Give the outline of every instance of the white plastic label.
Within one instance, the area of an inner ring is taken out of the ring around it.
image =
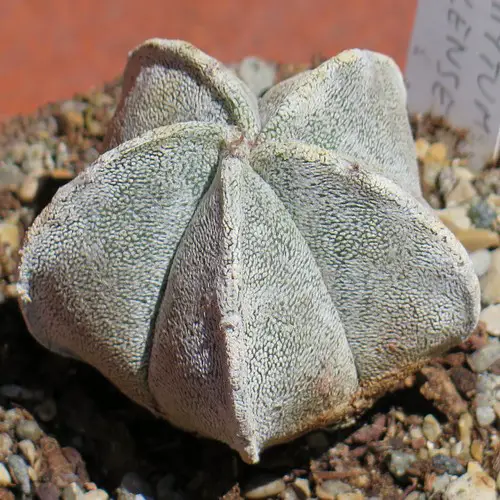
[[[468,130],[472,166],[479,168],[498,151],[500,144],[498,140],[500,124],[500,0],[419,0],[412,39],[409,49],[406,72],[408,91],[408,105],[411,112],[430,112],[435,115],[445,116],[451,125]]]

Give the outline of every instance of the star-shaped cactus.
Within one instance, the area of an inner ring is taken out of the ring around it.
[[[49,349],[81,359],[97,368],[128,396],[179,427],[228,443],[247,461],[256,463],[263,448],[286,441],[313,428],[349,421],[377,397],[431,357],[462,341],[475,327],[479,311],[479,286],[467,254],[452,234],[436,218],[421,196],[414,147],[405,106],[406,94],[400,71],[390,58],[370,51],[350,50],[277,85],[258,100],[229,69],[186,42],[153,39],[132,51],[125,73],[123,95],[106,139],[109,151],[58,192],[27,233],[20,272],[21,306],[31,333]]]

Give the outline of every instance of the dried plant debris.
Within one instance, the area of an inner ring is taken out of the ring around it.
[[[130,402],[91,368],[45,351],[28,336],[14,299],[18,254],[25,230],[58,188],[98,157],[106,128],[120,95],[118,82],[63,102],[48,105],[31,116],[12,119],[0,127],[0,369],[0,498],[131,498],[139,493],[145,498],[172,499],[252,498],[299,499],[412,499],[496,498],[500,487],[500,442],[498,428],[500,413],[500,253],[499,245],[500,171],[488,165],[482,172],[471,172],[459,146],[465,134],[432,117],[412,117],[424,196],[469,252],[481,285],[483,307],[478,328],[468,341],[401,383],[399,389],[383,398],[357,425],[340,431],[321,430],[265,453],[259,466],[247,466],[222,445],[177,430]],[[273,65],[276,79],[291,75],[294,68]]]

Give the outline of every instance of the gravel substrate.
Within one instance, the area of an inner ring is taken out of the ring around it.
[[[19,250],[25,230],[58,188],[98,157],[106,125],[113,113],[119,94],[119,81],[70,100],[45,106],[32,116],[15,118],[0,126],[0,500],[18,498],[64,499],[147,498],[168,499],[255,499],[274,498],[293,500],[312,498],[339,500],[384,499],[500,499],[500,440],[498,430],[500,407],[500,169],[488,164],[482,172],[471,172],[459,150],[466,134],[449,128],[443,121],[426,117],[412,117],[425,197],[470,253],[481,282],[483,306],[480,325],[469,340],[443,358],[435,360],[380,401],[356,426],[340,431],[319,431],[291,443],[265,452],[259,465],[247,466],[224,445],[182,433],[133,404],[90,367],[49,353],[31,338],[17,309],[15,284]],[[304,68],[272,65],[250,58],[236,68],[258,94],[276,79],[282,79]]]

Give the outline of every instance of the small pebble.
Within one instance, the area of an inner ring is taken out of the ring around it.
[[[451,229],[467,251],[472,252],[485,248],[496,247],[500,246],[500,236],[497,232],[485,229],[481,229],[472,227],[468,229],[460,229],[456,230]]]
[[[429,142],[424,138],[418,138],[415,142],[415,146],[418,159],[423,161],[425,158],[430,146]]]
[[[244,494],[245,498],[250,499],[266,499],[266,498],[278,495],[284,491],[286,486],[282,478],[261,477],[254,480],[250,486],[246,489]]]
[[[297,492],[289,485],[286,488],[280,495],[279,498],[281,500],[301,500],[301,498]]]
[[[36,488],[36,494],[38,499],[43,500],[57,500],[61,498],[60,489],[55,485],[51,482],[43,482],[45,483],[38,484]]]
[[[424,435],[421,427],[414,425],[412,425],[409,430],[410,437],[413,439],[420,439],[424,437]]]
[[[0,487],[6,487],[12,484],[12,480],[10,475],[7,469],[3,463],[0,463]]]
[[[256,96],[259,96],[274,84],[276,76],[276,65],[256,57],[249,56],[243,59],[238,66],[237,71],[239,76]]]
[[[66,167],[66,166],[69,161],[69,155],[67,147],[65,143],[64,142],[60,142],[57,146],[56,153],[56,168],[62,168]]]
[[[397,478],[401,478],[406,475],[407,470],[410,465],[414,463],[418,459],[414,453],[396,450],[390,452],[390,459],[388,467],[390,472]]]
[[[500,360],[500,342],[490,342],[480,349],[476,351],[467,357],[467,361],[470,367],[474,372],[478,373],[482,372],[486,370],[497,361]]]
[[[365,496],[360,492],[351,492],[347,493],[342,493],[338,495],[337,494],[336,500],[364,500]]]
[[[352,487],[349,485],[339,480],[326,480],[316,486],[316,496],[321,500],[336,500],[340,494],[344,494],[352,492]]]
[[[4,188],[13,190],[17,188],[22,182],[24,178],[23,174],[16,164],[9,162],[4,162],[0,161],[0,184]]]
[[[470,181],[463,179],[459,179],[449,193],[445,195],[446,207],[451,207],[461,205],[469,202],[478,195],[476,190]],[[470,210],[469,211],[469,216],[474,224],[474,220],[472,218]],[[484,227],[482,226],[478,226],[475,224],[478,227]]]
[[[43,432],[36,421],[32,420],[23,420],[18,423],[16,427],[16,433],[20,439],[28,439],[32,441],[36,442],[43,436]]]
[[[9,153],[12,159],[15,163],[20,164],[24,159],[27,152],[29,146],[26,142],[22,141],[16,141],[11,144],[9,149]]]
[[[429,448],[429,455],[431,458],[440,455],[449,457],[450,455],[450,449],[448,448]],[[428,441],[428,445],[432,445],[435,444],[429,441]]]
[[[500,302],[500,249],[497,249],[491,253],[491,261],[489,269],[486,275],[483,276],[480,281],[482,298],[483,302],[488,305]]]
[[[2,222],[0,225],[0,244],[5,245],[9,247],[14,251],[18,251],[21,241],[21,233],[20,229],[17,224],[8,222]]]
[[[472,262],[475,272],[478,277],[481,277],[486,274],[489,268],[491,261],[491,254],[489,250],[485,249],[481,249],[471,253],[469,256]]]
[[[496,211],[486,200],[479,200],[478,202],[473,204],[470,208],[468,214],[473,223],[475,227],[480,228],[490,228],[493,224],[497,216]]]
[[[143,500],[144,496],[142,495],[134,494],[121,487],[118,487],[115,491],[116,499],[119,500]],[[168,495],[169,496],[163,497],[158,496],[158,500],[171,500],[171,499],[174,494],[174,492],[170,491],[169,490]]]
[[[482,427],[486,427],[494,423],[496,419],[496,415],[494,409],[490,406],[481,406],[476,409],[476,418],[478,425]]]
[[[460,207],[455,207],[447,208],[440,210],[436,211],[436,212],[440,219],[451,231],[462,230],[468,230],[472,225],[471,221],[467,214],[467,207],[458,206]]]
[[[75,175],[72,171],[66,168],[55,168],[49,172],[51,178],[55,179],[56,180],[71,180]]]
[[[37,194],[39,189],[40,183],[39,177],[32,174],[25,177],[22,183],[17,192],[19,198],[21,202],[26,203],[31,203],[35,198]]]
[[[468,181],[472,181],[474,180],[476,176],[467,168],[462,166],[453,166],[454,173],[456,178],[458,179],[462,179]]]
[[[487,474],[482,470],[480,471],[468,472],[451,482],[444,492],[443,500],[496,500],[495,481]]]
[[[495,304],[487,307],[481,311],[479,319],[484,322],[487,332],[491,335],[496,336],[500,336],[500,304]]]
[[[31,466],[28,466],[28,474],[32,482],[36,484],[37,483],[39,478],[38,475],[37,471]]]
[[[436,454],[432,459],[432,464],[436,470],[440,473],[445,473],[454,476],[458,476],[465,473],[465,469],[456,458],[451,457],[441,454]]]
[[[27,463],[18,455],[12,454],[7,459],[7,463],[11,476],[15,483],[19,485],[22,491],[25,495],[29,495],[31,492],[31,486]]]
[[[457,476],[446,473],[441,475],[437,476],[432,485],[432,494],[437,495],[442,494],[453,480],[457,478],[455,477]],[[462,466],[462,472],[459,474],[461,475],[466,472]]]
[[[22,412],[17,408],[13,408],[11,409],[6,411],[4,415],[4,424],[8,424],[7,425],[9,429],[16,425],[18,421],[24,420],[24,417]]]
[[[408,494],[405,498],[405,500],[426,500],[427,497],[425,493],[416,491],[412,491],[412,492]]]
[[[84,493],[80,486],[75,482],[73,482],[66,486],[63,490],[62,495],[62,499],[65,500],[80,500],[84,497]]]
[[[84,494],[82,498],[86,500],[107,500],[109,497],[108,493],[104,490],[100,489],[96,489],[88,492]]]
[[[436,442],[440,436],[442,432],[441,426],[437,420],[431,413],[425,416],[422,426],[422,431],[425,437],[432,442]]]
[[[298,498],[310,498],[311,496],[311,492],[309,480],[308,480],[304,478],[297,478],[292,484],[292,488],[301,496]]]
[[[496,402],[493,406],[493,408],[498,419],[499,417],[500,419],[500,401],[498,402]]]
[[[24,440],[23,440],[18,443],[18,447],[21,451],[24,456],[28,461],[30,465],[34,465],[36,458],[36,451],[35,446],[32,441],[26,439]]]
[[[440,142],[436,142],[431,145],[427,149],[424,161],[427,163],[432,163],[447,164],[449,163],[448,154],[448,149],[445,143]]]
[[[42,172],[43,170],[43,159],[46,149],[46,145],[42,143],[36,143],[27,147],[25,156],[22,162],[21,168],[26,174]]]
[[[0,433],[0,461],[1,461],[5,460],[8,455],[11,454],[12,447],[13,445],[13,441],[9,434],[5,433]]]
[[[482,441],[478,440],[474,440],[471,445],[470,450],[471,455],[473,459],[477,461],[478,463],[482,463],[483,459],[484,445]]]

